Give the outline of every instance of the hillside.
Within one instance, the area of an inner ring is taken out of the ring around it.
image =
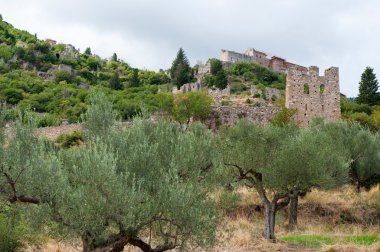
[[[149,112],[155,112],[165,110],[165,99],[172,102],[171,91],[171,80],[167,71],[161,70],[157,72],[134,68],[127,63],[117,57],[116,53],[108,59],[102,59],[88,48],[83,52],[69,44],[57,43],[52,39],[42,40],[26,31],[19,30],[0,18],[0,106],[7,109],[7,118],[13,121],[18,115],[18,109],[22,111],[29,110],[33,112],[38,119],[38,127],[57,126],[63,122],[76,123],[81,121],[80,115],[85,111],[88,104],[86,97],[93,90],[102,90],[112,99],[114,106],[123,120],[129,119],[140,112],[142,108]],[[202,85],[212,90],[221,84],[229,86],[231,95],[214,98],[214,104],[218,106],[283,106],[284,100],[278,98],[284,95],[286,76],[254,63],[241,62],[222,67],[220,61],[211,58],[206,65],[211,71],[205,76],[198,72],[203,66],[197,65],[192,68],[191,81],[202,81]],[[342,97],[341,102],[342,118],[351,121],[356,121],[376,131],[380,130],[379,107],[356,103]],[[168,92],[169,96],[156,95],[160,92]],[[209,66],[212,62],[217,63],[218,67]]]
[[[102,90],[113,100],[114,108],[118,110],[123,120],[128,119],[141,111],[142,106],[150,112],[160,111],[162,103],[157,95],[158,90],[171,92],[170,79],[166,71],[157,72],[133,68],[127,63],[117,57],[116,53],[108,59],[101,59],[88,48],[83,52],[69,44],[58,43],[51,39],[42,40],[26,31],[19,30],[1,19],[0,24],[0,105],[9,109],[8,118],[13,119],[17,116],[17,112],[12,109],[16,106],[23,111],[28,109],[34,112],[39,119],[38,126],[59,126],[62,120],[66,120],[70,123],[80,122],[80,116],[86,109],[87,104],[86,97],[91,90]],[[259,94],[251,95],[250,91],[251,85],[257,85],[258,90],[263,90],[267,87],[273,87],[281,90],[285,89],[285,77],[256,64],[250,63],[238,63],[226,69],[225,74],[227,82],[231,89],[232,97],[226,99],[222,105],[252,105],[259,106],[266,103],[265,100],[271,101],[271,97],[263,97]],[[195,66],[192,70],[195,75],[199,66]],[[192,75],[193,82],[201,77]],[[202,80],[207,85],[207,78]],[[212,73],[208,78],[213,78]]]
[[[46,113],[51,114],[40,124],[45,125],[60,125],[59,119],[66,119],[70,122],[78,122],[80,114],[86,109],[86,97],[90,89],[102,89],[113,98],[115,106],[120,112],[123,118],[129,118],[138,112],[142,104],[153,111],[157,108],[159,102],[155,98],[159,85],[168,83],[169,79],[164,71],[157,72],[132,68],[129,64],[117,58],[116,53],[107,61],[92,53],[88,47],[83,54],[72,45],[63,44],[50,40],[44,41],[29,33],[15,28],[10,24],[0,19],[0,104],[9,108],[16,105],[23,109],[28,108],[38,113]]]

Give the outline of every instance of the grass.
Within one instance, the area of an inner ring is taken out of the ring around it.
[[[240,187],[232,192],[226,192],[222,188],[211,195],[216,201],[223,217],[222,222],[217,230],[217,243],[215,248],[204,250],[193,250],[201,252],[231,251],[235,252],[258,251],[320,251],[359,252],[380,251],[380,228],[378,216],[380,203],[380,186],[373,188],[369,191],[356,192],[355,187],[347,186],[339,189],[327,191],[314,190],[300,199],[298,225],[295,230],[289,230],[286,209],[278,212],[276,218],[275,235],[280,241],[273,243],[262,238],[263,226],[263,220],[262,211],[258,211],[253,207],[261,203],[256,190],[244,187]],[[59,243],[55,241],[49,243],[50,249],[43,251],[81,251],[80,242]],[[132,248],[126,248],[126,252],[138,252]],[[342,213],[351,218],[342,219]],[[61,246],[61,250],[57,250],[57,246]]]
[[[380,241],[379,237],[374,235],[359,235],[355,236],[350,236],[345,238],[344,240],[348,242],[353,243],[356,245],[368,246],[376,243]]]
[[[298,244],[298,245],[311,246],[316,246],[329,245],[341,243],[352,243],[356,245],[363,246],[370,246],[380,241],[379,237],[374,235],[366,235],[344,236],[336,236],[316,235],[292,235],[288,236],[283,236],[280,240]]]
[[[334,239],[332,237],[319,235],[290,235],[292,236],[287,236],[280,238],[280,240],[295,243],[300,245],[311,246],[320,246],[324,244],[329,245],[334,243]]]

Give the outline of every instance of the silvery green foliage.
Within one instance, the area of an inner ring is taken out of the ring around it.
[[[154,238],[154,244],[172,244],[178,246],[183,246],[188,239],[202,246],[213,240],[216,221],[214,203],[207,198],[208,186],[200,181],[206,174],[206,169],[210,169],[212,161],[209,155],[211,146],[211,133],[199,126],[185,132],[173,124],[165,122],[152,122],[136,118],[132,127],[124,129],[111,129],[106,137],[93,139],[90,145],[77,149],[64,150],[60,155],[67,184],[65,195],[57,203],[55,211],[60,217],[61,223],[68,226],[79,235],[85,235],[91,244],[92,248],[106,246],[120,238],[122,232],[137,238],[145,236],[146,232],[151,233]]]
[[[271,240],[275,240],[274,232],[276,211],[286,206],[292,197],[298,198],[299,192],[306,192],[314,187],[329,188],[342,184],[348,178],[348,157],[347,152],[340,144],[333,141],[323,130],[311,129],[299,129],[294,126],[288,125],[281,127],[270,125],[264,127],[244,120],[224,132],[219,136],[218,147],[228,171],[235,180],[249,187],[255,188],[264,206],[264,238]]]
[[[59,188],[58,184],[60,181],[60,162],[55,156],[52,146],[46,142],[36,137],[33,133],[33,128],[28,124],[22,124],[21,120],[17,120],[13,128],[8,131],[7,137],[1,136],[3,140],[0,147],[0,195],[7,200],[18,202],[19,201],[33,203],[39,203],[42,201],[48,201],[60,192],[53,188]]]
[[[84,242],[84,251],[110,246],[119,241],[135,245],[141,241],[145,245],[158,248],[162,251],[179,246],[183,246],[188,242],[202,246],[214,242],[217,219],[214,203],[208,196],[213,167],[212,148],[212,134],[202,126],[196,125],[185,132],[174,124],[162,121],[154,122],[139,118],[133,122],[133,126],[123,129],[114,127],[110,124],[99,123],[97,127],[92,128],[90,140],[81,147],[68,149],[55,149],[46,142],[36,138],[31,127],[17,123],[9,141],[3,141],[0,150],[0,180],[1,184],[0,196],[20,207],[28,206],[17,203],[23,202],[34,203],[28,210],[25,216],[30,216],[30,223],[43,224],[44,230],[50,232],[60,230],[72,235],[80,236]],[[89,120],[101,120],[99,116],[110,109],[103,106],[89,108],[93,116],[88,116]],[[15,187],[8,180],[9,176],[14,183]]]
[[[274,192],[283,194],[291,190],[296,187],[299,191],[308,190],[313,186],[318,187],[329,188],[338,185],[347,180],[348,160],[347,151],[337,142],[322,130],[312,129],[298,129],[293,126],[289,126],[281,127],[269,125],[264,127],[245,121],[241,121],[234,127],[226,131],[221,137],[219,148],[223,154],[224,163],[238,165],[244,172],[253,171],[261,175],[260,184],[263,188]],[[236,178],[240,176],[237,169],[233,169],[232,171]],[[246,183],[250,183],[254,180],[247,180]]]
[[[348,154],[348,159],[350,172],[349,173],[351,181],[359,188],[363,186],[368,188],[372,185],[379,183],[380,179],[380,137],[379,133],[375,133],[364,127],[356,123],[350,124],[344,123],[346,122],[332,123],[328,124],[323,122],[315,122],[313,126],[315,128],[324,131],[333,142],[338,146],[337,148],[346,150]]]
[[[187,131],[183,131],[174,124],[162,121],[154,122],[138,118],[134,120],[132,127],[121,130],[117,129],[110,131],[107,137],[97,139],[90,150],[82,150],[77,153],[90,151],[92,154],[85,158],[81,157],[76,159],[67,169],[75,169],[72,178],[80,181],[86,178],[91,180],[84,185],[93,185],[93,189],[87,187],[88,193],[81,193],[82,199],[74,202],[85,202],[90,205],[75,206],[74,209],[89,208],[80,212],[85,213],[92,209],[96,217],[94,222],[93,214],[87,214],[90,224],[84,221],[80,232],[89,232],[92,237],[103,235],[112,227],[116,235],[121,230],[127,230],[137,236],[148,230],[163,244],[173,244],[182,245],[189,239],[201,246],[213,240],[216,221],[214,205],[207,197],[209,187],[206,181],[212,167],[212,134],[202,126],[196,125]],[[77,174],[81,165],[88,168],[81,174]],[[91,172],[91,169],[104,170],[104,173]],[[73,218],[86,220],[84,215]],[[103,153],[96,153],[98,147]],[[90,158],[97,158],[91,162]],[[108,164],[101,164],[107,160]]]
[[[115,125],[118,115],[116,111],[112,108],[112,104],[105,94],[100,92],[95,92],[90,94],[88,99],[89,99],[90,104],[87,109],[86,113],[82,115],[82,119],[84,122],[84,127],[87,131],[87,133],[91,136],[89,137],[106,135],[108,130]]]

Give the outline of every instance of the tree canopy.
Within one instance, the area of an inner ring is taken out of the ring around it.
[[[195,125],[186,131],[169,122],[153,122],[138,118],[134,120],[133,126],[122,129],[115,124],[116,120],[109,120],[114,114],[111,103],[101,100],[99,95],[95,95],[85,117],[89,124],[84,124],[88,131],[89,141],[79,148],[63,149],[56,150],[47,142],[36,138],[30,128],[18,123],[10,144],[4,145],[4,134],[1,134],[0,159],[0,197],[21,208],[20,202],[36,205],[26,209],[31,222],[53,223],[46,232],[53,236],[70,234],[82,237],[84,251],[122,251],[125,245],[133,245],[145,251],[164,251],[179,247],[183,247],[189,242],[195,245],[206,246],[214,241],[217,220],[214,203],[209,197],[205,196],[210,189],[209,177],[213,167],[212,142],[212,134],[201,125]],[[45,230],[42,224],[40,231]]]
[[[364,71],[361,76],[361,80],[359,84],[359,94],[357,98],[357,102],[366,104],[371,105],[380,105],[380,94],[378,90],[379,88],[379,84],[375,74],[374,75],[373,68],[367,67]]]
[[[170,76],[173,84],[177,86],[177,87],[181,87],[184,84],[189,83],[192,79],[192,74],[189,62],[184,51],[181,47],[178,52],[176,57],[172,63],[172,66],[170,70]]]
[[[299,129],[290,124],[282,127],[272,126],[262,127],[246,121],[241,121],[232,128],[226,130],[220,135],[218,148],[223,158],[223,162],[230,171],[233,179],[256,190],[264,207],[264,237],[271,240],[275,239],[274,232],[276,211],[286,206],[294,195],[298,198],[298,192],[307,191],[314,187],[321,187],[326,188],[335,186],[345,179],[347,175],[347,169],[344,152],[337,149],[334,142],[327,137],[323,132],[310,129]]]

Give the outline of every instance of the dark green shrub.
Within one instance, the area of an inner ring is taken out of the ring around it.
[[[0,214],[0,251],[9,252],[16,251],[18,248],[22,247],[21,238],[22,240],[22,234],[21,230],[10,223],[9,219],[7,216]]]
[[[60,70],[55,73],[55,81],[58,83],[62,81],[67,81],[65,82],[70,83],[72,81],[72,77],[71,73],[67,72],[69,71],[64,70]]]
[[[245,91],[247,90],[246,84],[245,86],[243,83],[239,82],[235,82],[231,84],[231,93],[236,94],[240,94]]]
[[[220,196],[218,204],[220,208],[227,212],[232,210],[236,208],[241,200],[241,198],[239,194],[231,192],[225,191]]]
[[[60,146],[64,148],[69,148],[75,146],[80,146],[83,141],[82,135],[81,132],[77,131],[73,131],[72,133],[64,134],[59,135],[55,142]]]
[[[46,114],[39,117],[38,116],[38,120],[37,127],[45,127],[58,126],[60,125],[60,121],[58,117],[58,116],[51,114]]]
[[[222,100],[221,102],[221,106],[231,106],[231,101],[226,100]]]

